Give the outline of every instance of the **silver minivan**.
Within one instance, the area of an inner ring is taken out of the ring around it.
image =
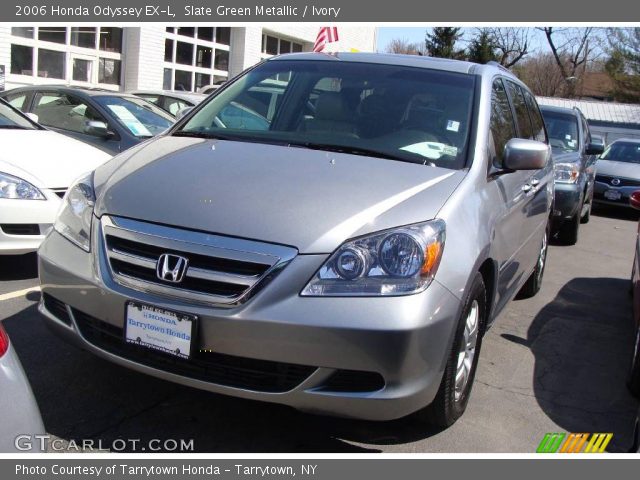
[[[69,341],[119,365],[171,381],[219,393],[289,405],[304,411],[371,420],[390,420],[418,412],[419,417],[441,426],[451,425],[463,412],[468,402],[484,333],[507,303],[518,294],[531,297],[539,290],[544,270],[553,198],[553,172],[545,128],[535,99],[525,85],[499,66],[412,56],[342,53],[338,54],[294,54],[269,59],[231,81],[160,137],[125,152],[70,187],[54,229],[38,251],[43,296],[39,308],[49,326]]]

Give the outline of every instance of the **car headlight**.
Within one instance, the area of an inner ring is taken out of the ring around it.
[[[554,169],[555,181],[559,183],[575,183],[578,179],[580,172],[578,163],[558,163],[554,165]]]
[[[54,225],[54,229],[69,240],[84,250],[90,252],[90,242],[91,222],[95,200],[95,196],[93,188],[93,174],[91,173],[75,181],[64,196],[62,206],[58,214]]]
[[[15,199],[38,200],[46,200],[46,198],[42,192],[36,187],[30,183],[20,178],[4,173],[0,172],[0,199]]]
[[[444,247],[445,239],[445,222],[439,219],[375,233],[346,242],[328,259],[300,293],[304,296],[389,296],[415,294],[426,289],[433,279],[438,268]]]

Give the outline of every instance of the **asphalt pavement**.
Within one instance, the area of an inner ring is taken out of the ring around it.
[[[37,398],[48,433],[64,442],[100,441],[102,445],[123,445],[122,439],[139,439],[142,446],[157,438],[156,447],[166,440],[192,440],[196,452],[237,453],[284,452],[534,452],[546,432],[610,432],[614,434],[607,451],[620,452],[629,449],[638,403],[625,389],[625,379],[633,347],[633,327],[629,289],[638,218],[636,212],[602,209],[595,211],[590,223],[582,226],[577,246],[551,246],[542,289],[535,298],[511,302],[484,339],[477,376],[466,414],[447,430],[426,427],[411,417],[392,422],[378,423],[313,416],[286,407],[226,397],[176,385],[121,368],[65,343],[50,333],[39,317],[36,307],[39,296],[35,255],[19,257],[0,257],[0,317],[21,359]]]

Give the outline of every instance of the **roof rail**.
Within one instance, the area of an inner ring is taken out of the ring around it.
[[[512,73],[510,70],[499,63],[496,61],[492,60],[488,62],[485,64],[490,65],[496,67],[502,70],[507,72]]]

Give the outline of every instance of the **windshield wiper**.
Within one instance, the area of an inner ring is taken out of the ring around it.
[[[330,151],[334,152],[380,158],[424,165],[435,166],[429,159],[412,152],[406,152],[408,155],[398,155],[367,148],[352,146],[325,144],[309,142],[293,142],[288,144],[289,146],[306,148],[316,150]]]
[[[171,136],[184,137],[200,138],[209,139],[228,140],[233,141],[238,140],[238,138],[222,134],[205,132],[179,130],[171,134],[173,135]]]

